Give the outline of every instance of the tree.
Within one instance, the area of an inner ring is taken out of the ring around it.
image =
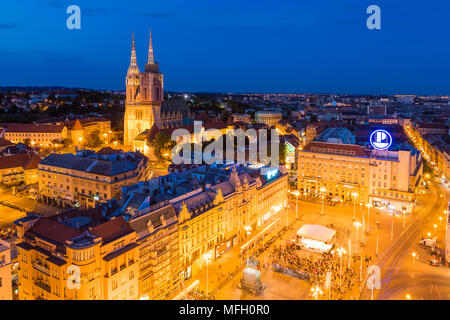
[[[24,144],[28,145],[29,147],[31,140],[29,138],[25,138],[24,140]]]
[[[159,160],[163,160],[164,159],[168,157],[163,154],[170,154],[171,150],[175,146],[175,142],[171,140],[171,139],[170,135],[164,132],[158,132],[155,137],[155,139],[149,141],[150,144],[154,149],[155,154]]]
[[[100,147],[102,144],[101,134],[99,130],[95,130],[93,131],[87,135],[85,144],[87,147],[96,148]]]
[[[65,148],[66,148],[72,144],[72,139],[70,138],[66,138],[64,139],[63,139],[61,143],[62,143]]]
[[[283,165],[286,163],[286,158],[287,152],[286,148],[287,148],[285,143],[279,143],[279,162],[282,166]]]

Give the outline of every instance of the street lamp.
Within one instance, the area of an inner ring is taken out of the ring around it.
[[[443,216],[439,216],[439,226],[441,226],[443,218],[441,217]]]
[[[296,221],[298,218],[298,197],[300,194],[298,190],[294,190],[296,191],[292,191],[291,194],[294,194],[296,197]]]
[[[438,224],[434,224],[434,235],[436,239],[437,225]]]
[[[370,232],[370,208],[373,206],[371,205],[373,204],[370,203],[366,204],[366,205],[368,212],[367,226],[367,230],[366,231],[368,235]]]
[[[356,221],[352,224],[356,227],[356,233],[357,237],[356,241],[357,239],[357,243],[359,243],[359,242],[358,238],[359,240],[358,232],[359,228],[361,225],[362,224],[358,221]]]
[[[392,214],[391,229],[391,241],[393,240],[393,236],[394,224],[394,218],[395,214],[393,212]]]
[[[311,287],[312,296],[316,299],[314,300],[318,300],[318,296],[322,294],[323,293],[319,287],[318,285],[312,288]]]
[[[356,192],[352,192],[351,194],[353,198],[354,206],[354,215],[353,220],[356,220],[356,198],[358,197],[358,193]]]
[[[402,208],[403,216],[404,217],[403,222],[403,228],[405,232],[406,222],[406,208]]]
[[[322,206],[321,213],[323,216],[324,212],[324,205],[323,200],[324,202],[324,197],[323,193],[327,191],[325,187],[321,187],[320,189],[322,196]]]
[[[416,252],[414,252],[412,253],[413,265],[415,265],[416,256]]]
[[[207,286],[206,292],[208,296],[209,294],[209,289],[208,284],[209,286],[208,271],[208,265],[210,261],[211,257],[209,253],[205,253],[204,256],[204,258],[206,262],[206,288]]]
[[[343,264],[342,258],[343,254],[347,253],[346,252],[345,249],[341,247],[342,248],[338,248],[337,251],[340,258],[340,273],[339,284],[339,288],[341,291],[341,287],[342,271],[342,262]]]

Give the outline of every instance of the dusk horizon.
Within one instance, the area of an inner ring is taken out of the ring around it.
[[[132,32],[135,33],[138,66],[143,67],[148,43],[148,30],[152,27],[155,58],[168,78],[166,88],[173,91],[204,92],[302,92],[348,94],[399,94],[450,95],[450,44],[443,42],[449,29],[445,14],[450,5],[444,2],[423,8],[420,1],[409,1],[407,5],[399,1],[379,1],[378,5],[382,8],[382,27],[378,30],[366,29],[366,9],[370,1],[336,3],[326,0],[313,3],[300,3],[290,0],[278,6],[270,2],[245,4],[235,1],[222,4],[197,1],[188,4],[181,1],[150,3],[142,0],[130,5],[114,1],[98,1],[94,7],[87,1],[79,1],[82,16],[81,29],[70,30],[65,27],[67,1],[29,0],[26,7],[14,2],[3,3],[0,15],[0,36],[4,41],[0,45],[0,67],[7,76],[1,79],[0,86],[47,86],[82,87],[101,90],[122,90],[126,87],[123,78],[129,62]],[[14,16],[5,14],[15,12]]]

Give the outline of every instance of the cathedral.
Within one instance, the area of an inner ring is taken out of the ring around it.
[[[126,95],[124,125],[124,145],[136,150],[146,153],[147,145],[147,141],[151,128],[155,126],[160,129],[169,128],[176,128],[193,119],[193,115],[186,104],[183,99],[172,99],[164,100],[163,85],[163,74],[159,72],[159,64],[155,61],[153,52],[152,39],[150,30],[150,36],[148,54],[148,59],[143,72],[138,68],[135,46],[134,33],[132,40],[131,59],[126,78]]]

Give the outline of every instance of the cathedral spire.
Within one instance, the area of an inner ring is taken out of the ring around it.
[[[149,45],[148,56],[148,60],[147,64],[154,64],[154,59],[152,43],[151,28],[150,29],[149,34],[150,32],[149,41]]]
[[[130,65],[128,71],[130,73],[139,73],[139,69],[137,63],[136,53],[135,46],[134,33],[133,31],[132,40],[132,47]]]

